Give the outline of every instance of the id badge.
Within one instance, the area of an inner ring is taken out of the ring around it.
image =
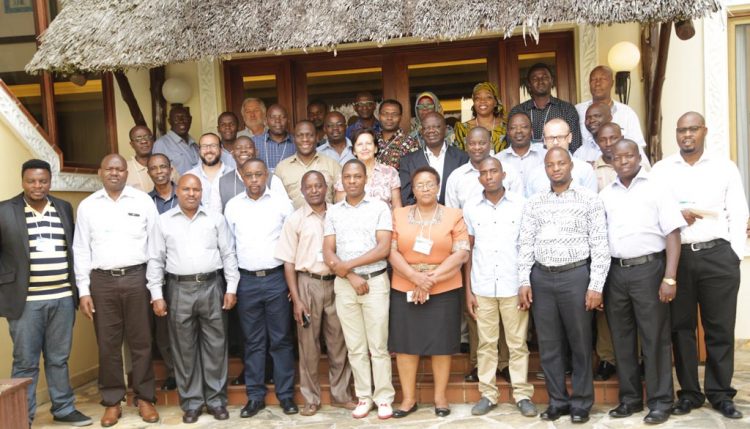
[[[49,239],[45,238],[38,238],[36,242],[36,247],[37,251],[44,253],[52,253],[56,251],[55,245],[53,241]]]
[[[433,246],[433,241],[429,239],[422,237],[418,236],[415,241],[413,248],[413,251],[426,255],[430,255],[432,246]]]
[[[316,262],[324,262],[324,259],[322,250],[317,251]]]

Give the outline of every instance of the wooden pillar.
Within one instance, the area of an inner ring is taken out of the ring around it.
[[[124,100],[128,107],[135,125],[147,126],[146,122],[133,92],[127,76],[122,71],[114,72],[114,75],[121,93],[122,99]]]
[[[152,125],[154,136],[157,138],[167,133],[166,126],[166,101],[162,93],[162,87],[166,79],[164,66],[149,69],[150,83],[150,89],[152,108]]]

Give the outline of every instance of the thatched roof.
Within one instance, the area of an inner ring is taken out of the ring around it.
[[[575,22],[595,25],[626,22],[661,22],[702,17],[721,8],[718,0],[372,0],[67,0],[59,14],[41,38],[41,45],[26,70],[32,73],[44,69],[65,73],[80,71],[107,71],[158,66],[170,63],[196,60],[241,52],[270,51],[317,47],[334,48],[341,43],[371,41],[380,43],[407,36],[425,39],[452,40],[471,36],[484,31],[500,32],[508,36],[519,26],[536,37],[540,24],[556,22]]]

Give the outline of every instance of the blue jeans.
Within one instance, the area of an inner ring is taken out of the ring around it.
[[[73,297],[66,298],[26,302],[22,316],[16,320],[8,320],[10,334],[13,344],[13,353],[12,378],[31,378],[33,382],[29,385],[27,394],[29,419],[33,420],[36,409],[36,388],[38,380],[40,355],[44,354],[44,364],[48,389],[52,405],[51,412],[55,417],[64,417],[75,410],[74,405],[75,396],[69,381],[68,362],[71,349],[73,327],[75,319],[75,309]]]

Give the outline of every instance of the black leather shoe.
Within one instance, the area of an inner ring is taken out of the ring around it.
[[[407,416],[410,414],[414,413],[418,408],[417,404],[416,403],[408,410],[403,410],[399,409],[393,410],[392,417],[395,418],[402,418]]]
[[[212,415],[216,420],[226,420],[230,417],[228,411],[225,406],[220,406],[218,407],[207,407],[208,414]]]
[[[284,414],[289,415],[296,414],[300,411],[299,410],[297,406],[293,401],[292,399],[282,399],[284,400],[280,400],[280,404],[279,404],[282,409]]]
[[[196,423],[201,414],[201,409],[199,408],[200,409],[189,410],[185,411],[182,418],[183,423],[188,424]]]
[[[644,423],[649,424],[660,424],[664,423],[668,420],[671,413],[667,410],[652,410],[644,417]]]
[[[729,400],[725,400],[713,407],[718,410],[725,417],[731,419],[741,419],[743,416],[743,414],[735,408],[733,401]]]
[[[571,411],[569,407],[558,407],[550,405],[545,411],[540,414],[541,420],[554,421],[558,419],[564,415],[569,415]]]
[[[640,407],[626,404],[621,402],[616,408],[609,411],[608,416],[615,418],[625,418],[630,416],[634,413],[641,412],[643,408],[642,404]]]
[[[609,379],[612,375],[616,373],[616,367],[610,363],[606,361],[601,361],[598,366],[597,370],[595,374],[594,379],[598,381],[605,381]]]
[[[261,410],[265,408],[265,402],[261,400],[249,400],[245,406],[241,409],[240,417],[245,418],[253,417]]]
[[[441,417],[446,417],[450,415],[451,411],[449,408],[440,408],[436,407],[434,411],[436,416]]]
[[[175,377],[167,377],[164,382],[161,388],[162,390],[171,391],[176,389],[177,388],[176,384],[176,380]]]
[[[589,421],[589,412],[583,409],[578,408],[574,408],[570,410],[571,418],[571,422],[575,424],[580,424],[585,423]]]
[[[496,371],[496,377],[502,377],[506,382],[511,383],[511,379],[509,369],[509,367],[505,367],[504,369]]]
[[[693,409],[701,408],[701,405],[697,405],[692,402],[686,398],[682,398],[675,403],[672,408],[672,414],[678,416],[689,414]]]
[[[474,368],[469,374],[465,375],[464,380],[465,382],[469,382],[474,383],[479,381],[478,376],[478,369]]]
[[[231,381],[230,385],[236,386],[245,385],[244,374],[241,374]]]

